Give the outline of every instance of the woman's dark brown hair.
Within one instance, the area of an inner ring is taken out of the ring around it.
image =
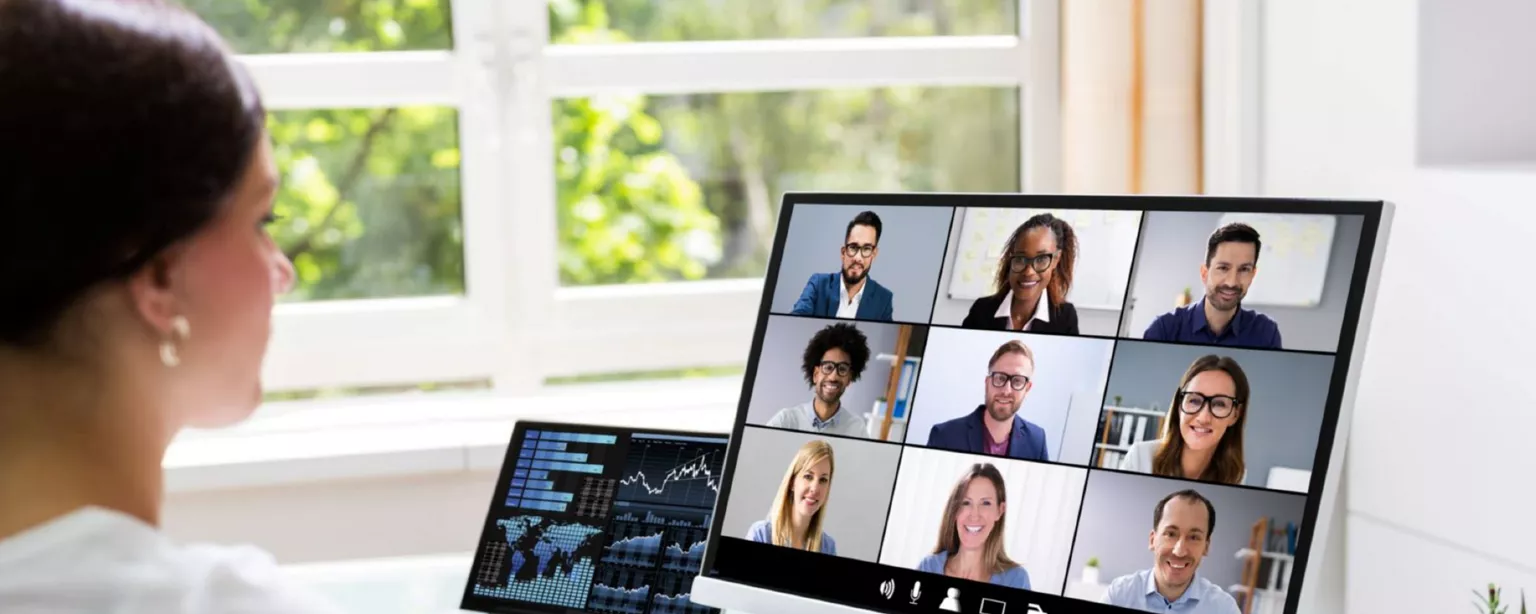
[[[1226,484],[1240,484],[1245,472],[1244,435],[1246,419],[1249,408],[1250,388],[1245,373],[1234,359],[1225,356],[1205,355],[1193,362],[1186,371],[1168,409],[1163,442],[1153,457],[1153,475],[1183,477],[1182,458],[1184,447],[1180,425],[1182,392],[1197,375],[1209,371],[1223,371],[1231,377],[1235,386],[1235,408],[1237,419],[1224,433],[1206,470],[1196,479]]]
[[[217,34],[189,11],[160,0],[0,0],[0,213],[0,278],[7,286],[0,321],[0,346],[38,347],[50,341],[62,315],[92,287],[135,273],[168,247],[192,235],[213,220],[247,166],[264,132],[265,113],[254,85]]]
[[[1075,232],[1067,222],[1048,213],[1042,213],[1031,217],[1018,227],[1008,238],[999,260],[994,284],[998,295],[1006,293],[1010,287],[1010,261],[1014,253],[1014,247],[1019,239],[1035,228],[1046,228],[1052,232],[1058,249],[1054,273],[1047,287],[1048,300],[1053,307],[1058,307],[1065,302],[1073,280],[1078,242]]]

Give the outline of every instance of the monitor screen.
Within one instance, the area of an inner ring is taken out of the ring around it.
[[[618,429],[596,426],[518,421],[510,443],[472,565],[461,607],[472,611],[502,613],[714,614],[718,610],[689,602],[692,581],[700,569],[729,441],[724,433]]]
[[[1332,449],[1339,406],[1382,208],[1382,203],[1216,198],[904,194],[790,194],[783,206],[703,571],[711,579],[877,612],[1184,612],[1294,613]]]

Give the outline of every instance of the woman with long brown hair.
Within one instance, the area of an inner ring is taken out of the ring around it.
[[[1021,565],[1008,557],[1004,543],[1007,506],[1006,486],[999,470],[990,463],[978,463],[971,466],[951,490],[940,525],[938,540],[933,552],[920,560],[917,570],[926,572],[1023,589],[1030,589],[1029,575]]]
[[[802,445],[783,476],[775,498],[771,505],[768,519],[757,521],[749,529],[747,538],[754,541],[836,555],[835,540],[823,530],[828,499],[831,491],[835,461],[833,448],[825,440],[811,440]]]
[[[1250,395],[1249,381],[1236,360],[1226,356],[1206,355],[1195,360],[1185,372],[1170,404],[1161,439],[1133,444],[1119,468],[1125,470],[1227,484],[1241,484],[1245,481],[1244,432]]]
[[[1075,307],[1066,300],[1072,285],[1079,240],[1069,223],[1048,213],[1031,216],[1009,236],[999,257],[994,284],[994,294],[976,299],[962,323],[965,328],[1069,334],[1080,334]]]

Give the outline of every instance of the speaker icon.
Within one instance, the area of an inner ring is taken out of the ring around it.
[[[895,585],[894,580],[888,580],[880,584],[880,592],[885,598],[889,599],[893,596],[895,589]]]

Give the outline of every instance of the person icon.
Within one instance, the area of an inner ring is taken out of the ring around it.
[[[948,588],[946,597],[939,606],[940,610],[955,612],[960,612],[961,610],[958,599],[959,595],[959,590],[955,588]]]

